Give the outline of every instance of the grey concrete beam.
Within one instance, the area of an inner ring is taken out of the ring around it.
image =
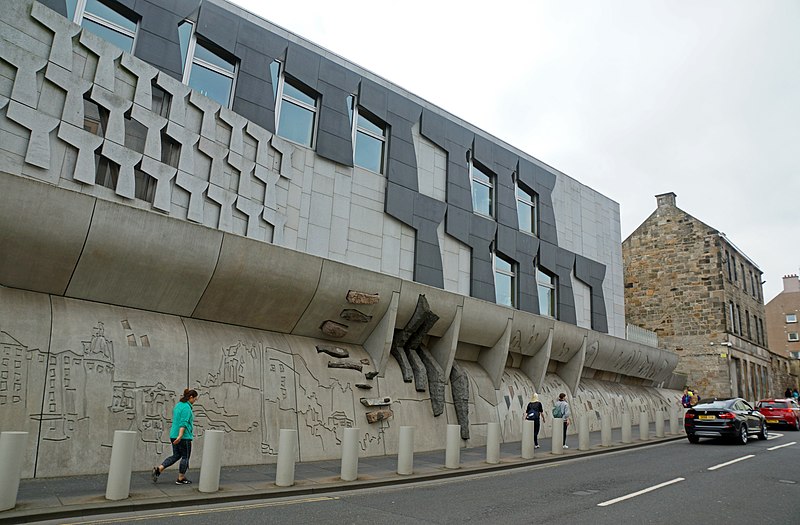
[[[554,328],[550,328],[547,332],[547,336],[543,344],[537,352],[532,356],[524,356],[521,362],[520,369],[529,377],[537,391],[542,388],[545,378],[551,354]]]
[[[51,162],[50,139],[49,135],[58,125],[58,120],[33,109],[12,99],[9,102],[6,114],[8,118],[29,130],[30,134],[25,156],[25,162],[49,171]]]
[[[565,363],[559,363],[556,372],[566,384],[573,395],[577,392],[577,388],[580,382],[586,355],[587,339],[585,336],[583,341],[577,352]]]
[[[77,127],[63,121],[59,126],[58,137],[63,141],[77,149],[77,156],[73,173],[73,179],[87,185],[94,185],[96,180],[96,173],[95,152],[101,145],[104,141],[103,137],[99,136],[87,131],[81,127]]]
[[[500,389],[502,376],[507,361],[509,350],[509,346],[511,335],[512,319],[508,317],[505,329],[501,336],[491,348],[482,349],[478,357],[478,362],[484,369],[487,373],[495,389]]]
[[[95,70],[94,83],[99,86],[111,92],[115,92],[115,61],[123,52],[104,39],[84,29],[80,33],[79,41],[82,45],[97,56],[97,65]]]
[[[53,38],[52,45],[50,49],[49,61],[69,71],[72,71],[73,63],[73,39],[81,30],[80,26],[72,22],[58,13],[46,7],[37,1],[32,4],[31,16],[53,32]]]
[[[392,292],[391,300],[388,308],[380,321],[374,328],[365,341],[363,346],[370,356],[379,376],[384,378],[389,359],[396,321],[400,295],[398,292]]]
[[[449,378],[458,344],[462,320],[463,306],[457,305],[454,319],[442,337],[434,341],[429,345],[431,354],[442,369],[445,378]]]

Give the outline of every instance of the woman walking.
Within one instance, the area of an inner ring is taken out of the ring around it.
[[[538,394],[534,393],[531,398],[531,399],[526,408],[526,414],[525,419],[534,421],[534,448],[539,448],[538,437],[540,429],[541,422],[544,422],[545,417],[542,404],[539,400]],[[540,422],[540,417],[542,421]]]
[[[563,448],[565,449],[569,448],[566,443],[567,435],[567,429],[569,425],[571,413],[570,408],[566,400],[566,393],[560,393],[554,409],[554,417],[561,417],[563,420]]]
[[[181,485],[192,483],[185,476],[189,466],[193,436],[193,416],[192,407],[198,396],[197,390],[187,388],[173,410],[173,414],[170,438],[172,445],[173,454],[161,464],[153,468],[152,479],[155,484],[161,473],[169,466],[179,461],[179,474],[175,484]]]

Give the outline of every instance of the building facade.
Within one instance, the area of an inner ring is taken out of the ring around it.
[[[770,345],[770,350],[775,354],[787,357],[791,366],[791,376],[786,386],[798,387],[798,374],[800,374],[800,324],[797,320],[800,315],[800,280],[796,274],[783,276],[783,290],[766,304],[765,310],[766,314],[767,333]]]
[[[657,208],[623,243],[627,322],[657,332],[660,347],[675,349],[680,359],[676,372],[686,375],[688,384],[698,389],[702,397],[741,396],[753,401],[774,394],[786,378],[787,358],[769,351],[762,287],[762,271],[722,233],[677,207],[675,193],[657,195]]]
[[[590,188],[375,75],[223,0],[20,0],[2,9],[0,60],[0,328],[4,343],[3,374],[8,376],[0,417],[35,436],[25,473],[41,476],[102,472],[114,429],[136,429],[141,437],[136,459],[148,466],[168,441],[170,403],[187,385],[198,390],[198,437],[209,427],[227,431],[226,464],[272,462],[280,428],[297,428],[300,460],[337,457],[342,428],[360,427],[362,453],[375,455],[395,452],[399,424],[420,426],[419,449],[441,448],[447,422],[460,425],[466,443],[481,444],[487,422],[501,422],[504,440],[519,439],[524,402],[536,390],[547,400],[564,390],[572,393],[575,413],[591,413],[594,428],[605,413],[618,425],[622,407],[655,413],[674,404],[675,353],[626,340],[618,205]]]

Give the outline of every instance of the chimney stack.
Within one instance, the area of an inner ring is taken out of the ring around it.
[[[796,292],[800,292],[800,280],[797,274],[791,274],[783,277],[783,292],[786,293]]]
[[[659,208],[668,206],[675,207],[676,205],[676,194],[672,192],[656,195],[657,205]]]

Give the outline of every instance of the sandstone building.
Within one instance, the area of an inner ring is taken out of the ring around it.
[[[786,384],[787,386],[798,387],[798,377],[800,373],[800,324],[800,280],[796,274],[792,274],[783,277],[783,290],[766,304],[766,324],[770,350],[776,354],[789,358],[793,377]]]

